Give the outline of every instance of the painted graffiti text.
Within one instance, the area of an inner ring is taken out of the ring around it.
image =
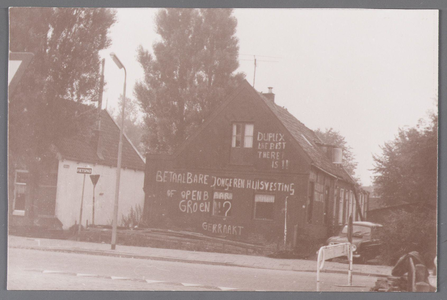
[[[167,190],[167,196],[171,198],[173,197],[176,191],[177,190]]]
[[[178,173],[171,171],[157,171],[156,176],[156,181],[159,182],[171,182],[175,183],[200,184],[208,185],[208,183],[209,175],[199,174],[194,174],[189,172],[183,173]]]
[[[283,142],[285,141],[285,137],[284,134],[278,133],[266,133],[258,132],[257,139],[258,141],[273,142]]]
[[[207,201],[209,198],[208,191],[189,190],[187,190],[181,192],[181,197],[185,200],[201,201],[202,200]]]
[[[185,213],[190,213],[190,214],[198,212],[204,212],[209,213],[210,211],[210,202],[204,202],[198,203],[200,202],[195,202],[192,200],[181,200],[179,203],[179,210]]]
[[[164,183],[165,182],[180,183],[189,184],[194,183],[194,178],[197,178],[197,183],[207,185],[211,188],[219,188],[227,191],[234,188],[243,189],[251,189],[256,191],[287,192],[294,196],[295,191],[294,187],[294,183],[289,183],[259,180],[255,180],[240,178],[219,177],[206,174],[194,174],[189,172],[183,173],[177,173],[170,171],[162,171],[158,170],[156,174],[156,181]],[[210,196],[208,191],[188,190],[180,192],[183,200],[205,201],[209,199]],[[173,197],[174,193],[179,193],[175,190],[167,190],[168,197]],[[289,162],[286,160],[278,162],[283,164],[282,168],[288,168]],[[184,181],[178,181],[179,177],[184,178]]]
[[[206,231],[208,231],[214,233],[226,234],[235,235],[241,235],[243,227],[243,226],[232,225],[220,224],[213,224],[205,222],[202,223],[202,228]]]

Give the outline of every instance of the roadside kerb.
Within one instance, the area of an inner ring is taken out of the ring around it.
[[[281,267],[269,266],[263,266],[258,263],[251,265],[249,263],[245,264],[229,262],[210,261],[193,259],[184,259],[180,258],[133,254],[122,252],[102,250],[96,250],[73,248],[74,249],[61,248],[30,246],[19,246],[9,245],[10,248],[47,251],[82,254],[107,256],[125,258],[132,258],[165,261],[189,263],[194,263],[210,265],[216,265],[237,267],[241,267],[261,269],[283,270],[299,272],[317,273],[315,269],[297,269],[290,265]],[[361,272],[357,271],[352,271],[353,275],[383,277],[387,277],[390,276],[386,274]],[[319,271],[323,273],[346,274],[347,270],[327,269]]]

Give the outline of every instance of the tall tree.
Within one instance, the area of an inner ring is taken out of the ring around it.
[[[62,138],[81,132],[88,134],[92,120],[87,113],[76,113],[79,105],[70,105],[76,102],[94,101],[98,98],[100,60],[99,51],[108,47],[111,41],[108,35],[109,28],[115,23],[115,12],[109,9],[69,8],[10,8],[10,52],[32,52],[34,56],[19,85],[9,96],[9,161],[10,167],[18,163],[26,165],[30,172],[30,191],[39,177],[39,167],[45,160],[52,145]]]
[[[400,210],[396,211],[389,216],[384,223],[384,231],[381,238],[385,242],[382,251],[383,257],[393,263],[400,256],[411,251],[419,251],[426,259],[426,263],[431,265],[436,254],[437,238],[437,209],[437,172],[438,118],[437,114],[432,114],[428,122],[421,120],[417,126],[412,128],[401,128],[394,140],[386,143],[382,147],[382,154],[373,156],[375,163],[374,170],[376,174],[374,180],[375,190],[383,202],[388,205],[408,203],[412,205],[403,206]]]
[[[147,130],[142,117],[142,113],[141,108],[138,103],[136,99],[126,97],[125,106],[124,131],[125,134],[140,153],[144,153],[145,148],[143,142],[143,136]],[[119,100],[118,108],[112,110],[111,114],[117,124],[121,124],[121,120],[123,99],[122,94]]]
[[[159,153],[170,153],[207,117],[212,109],[221,102],[223,98],[244,76],[240,74],[232,74],[238,67],[238,41],[235,35],[237,22],[230,9],[170,9],[160,9],[156,18],[156,30],[162,40],[153,46],[153,54],[140,47],[138,51],[138,59],[144,70],[145,76],[144,81],[136,84],[135,94],[146,114],[145,119],[148,129],[148,133],[145,139],[146,144],[149,151]]]
[[[347,143],[344,137],[337,131],[332,128],[326,129],[324,130],[318,129],[314,131],[318,137],[324,142],[322,143],[334,145],[341,148],[343,152],[342,163],[345,169],[351,176],[355,176],[355,170],[358,164],[355,160],[355,156],[352,152],[352,148]]]
[[[374,170],[376,174],[374,181],[377,193],[381,196],[382,200],[389,204],[406,202],[413,203],[420,203],[435,207],[437,202],[437,162],[438,118],[437,114],[432,114],[428,123],[421,120],[417,126],[412,128],[401,128],[394,140],[386,143],[381,148],[383,154],[374,156],[375,165]]]

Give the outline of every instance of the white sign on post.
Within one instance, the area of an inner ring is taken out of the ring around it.
[[[86,175],[92,174],[92,168],[88,167],[77,167],[77,173],[82,174],[88,174]]]

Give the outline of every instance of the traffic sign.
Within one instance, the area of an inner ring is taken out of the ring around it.
[[[353,227],[353,220],[352,213],[349,217],[347,227],[347,238],[350,244],[351,242],[352,244]]]
[[[100,175],[98,174],[94,175],[90,175],[91,180],[94,186],[95,185],[96,185],[99,179]]]
[[[77,167],[77,173],[82,174],[92,174],[92,168],[88,167]]]

